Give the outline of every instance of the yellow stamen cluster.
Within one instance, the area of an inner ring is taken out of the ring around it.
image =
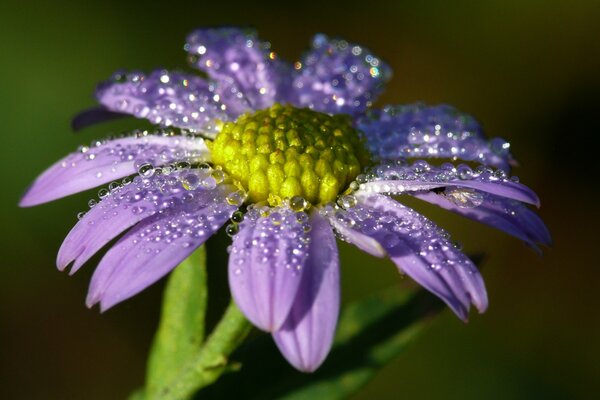
[[[302,197],[312,204],[322,204],[335,200],[338,194],[352,182],[368,162],[368,154],[358,132],[352,127],[350,119],[346,116],[338,115],[332,116],[307,109],[302,109],[276,104],[269,108],[240,116],[237,121],[225,123],[213,142],[209,144],[214,164],[220,167],[247,190],[251,201],[256,202],[267,200],[273,205],[296,196]]]

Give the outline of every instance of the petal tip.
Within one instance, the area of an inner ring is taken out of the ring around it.
[[[43,201],[36,200],[35,195],[34,197],[31,193],[31,188],[29,188],[21,198],[18,203],[19,208],[28,208],[43,203]]]
[[[71,127],[74,132],[77,132],[90,126],[116,119],[127,117],[130,115],[108,110],[105,106],[101,106],[84,110],[74,116],[71,122]]]

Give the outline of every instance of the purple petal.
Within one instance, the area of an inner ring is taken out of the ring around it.
[[[476,191],[488,193],[502,197],[535,205],[539,207],[540,203],[538,196],[530,189],[524,185],[514,181],[501,170],[494,171],[490,168],[483,167],[473,170],[465,164],[456,167],[448,163],[440,167],[432,166],[420,159],[411,165],[407,165],[395,163],[391,164],[382,164],[377,167],[365,178],[365,182],[359,185],[359,190],[364,192],[387,193],[396,194],[443,188],[449,188],[449,194],[455,188],[467,188],[466,193]]]
[[[510,165],[513,161],[509,149],[509,144],[501,138],[486,139],[479,124],[470,116],[462,113],[448,105],[429,106],[419,103],[401,106],[387,106],[383,109],[370,111],[367,115],[357,120],[357,127],[366,134],[367,144],[372,153],[383,160],[395,160],[401,158],[447,158],[474,161],[508,170]]]
[[[311,220],[311,240],[309,256],[306,262],[304,275],[293,306],[286,321],[280,330],[273,333],[273,337],[278,347],[286,359],[298,370],[306,372],[311,372],[317,369],[322,363],[331,349],[339,315],[340,298],[339,259],[335,237],[327,221],[317,213],[313,213]]]
[[[220,88],[214,83],[209,83],[197,76],[178,72],[172,72],[164,70],[157,70],[147,75],[140,72],[133,72],[129,73],[119,72],[113,75],[112,79],[99,85],[96,95],[98,101],[111,111],[122,113],[131,114],[138,118],[144,118],[155,124],[183,128],[208,135],[213,135],[217,133],[216,120],[226,121],[235,119],[242,112],[248,110],[242,99],[230,96],[221,96]]]
[[[353,220],[352,228],[377,240],[386,250],[390,258],[401,270],[427,289],[442,299],[462,319],[466,321],[470,304],[474,304],[481,313],[487,308],[487,296],[481,276],[472,262],[451,244],[446,233],[431,221],[416,212],[385,196],[376,194],[357,194],[360,205],[345,210],[347,220]]]
[[[202,197],[201,201],[191,201],[162,213],[157,214],[141,222],[125,234],[107,253],[101,261],[92,278],[86,304],[90,307],[99,302],[103,311],[143,290],[164,276],[187,257],[219,229],[231,216],[237,207],[228,204],[224,199],[231,188],[219,187],[220,191],[213,193],[207,205],[206,197]]]
[[[467,208],[459,206],[452,202],[442,195],[430,192],[431,193],[415,193],[413,196],[446,209],[463,216],[490,226],[505,232],[524,241],[538,251],[537,242],[546,245],[551,245],[551,238],[548,230],[540,218],[532,211],[520,203],[491,195],[483,195],[483,200],[481,204],[476,207],[471,207]]]
[[[329,220],[331,224],[339,234],[342,240],[354,245],[361,250],[369,254],[379,258],[386,257],[387,254],[385,250],[378,241],[371,237],[351,228],[354,222],[353,220],[348,220],[346,212],[340,211],[342,212],[335,212],[329,215]]]
[[[294,89],[296,93],[296,105],[309,108],[328,113],[343,113],[354,114],[362,112],[369,107],[382,90],[384,85],[391,78],[391,69],[366,48],[339,39],[331,39],[321,34],[314,37],[311,50],[305,54],[300,63],[295,64],[298,69],[297,76],[294,80]]]
[[[185,169],[169,173],[169,175],[154,175],[148,178],[138,176],[134,178],[132,183],[125,186],[119,187],[112,191],[97,204],[74,226],[65,239],[58,253],[57,266],[61,271],[74,261],[70,274],[75,273],[85,262],[110,241],[129,228],[139,222],[158,213],[164,213],[173,208],[183,207],[184,203],[192,201],[199,204],[208,204],[215,195],[214,190],[216,183],[209,173],[202,170],[193,170]],[[188,183],[189,191],[183,188],[183,182]],[[195,182],[195,188],[189,187],[189,182]]]
[[[307,232],[307,216],[304,212],[296,213],[285,207],[272,208],[270,214],[266,216],[260,215],[263,210],[252,209],[246,214],[238,232],[234,238],[229,260],[229,285],[235,302],[250,321],[259,328],[268,331],[276,331],[282,326],[292,306],[304,272],[310,238]]]
[[[128,114],[120,113],[108,110],[104,107],[95,107],[83,111],[79,113],[73,118],[72,123],[72,128],[74,131],[78,131],[90,126],[100,123],[129,116]]]
[[[286,85],[289,86],[291,68],[276,58],[275,53],[270,51],[270,44],[259,40],[256,31],[248,29],[244,30],[237,28],[196,29],[187,39],[185,49],[190,54],[192,65],[209,74],[211,78],[218,82],[220,86],[228,88],[230,94],[246,98],[254,109],[266,108],[285,97]]]
[[[47,202],[95,187],[135,173],[143,164],[160,165],[170,162],[183,160],[187,161],[207,159],[208,155],[208,149],[202,139],[177,136],[147,135],[122,138],[97,143],[91,147],[81,147],[79,151],[71,154],[56,163],[39,176],[31,186],[21,200],[20,207],[27,207]]]

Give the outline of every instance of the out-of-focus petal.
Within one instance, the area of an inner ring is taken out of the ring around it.
[[[99,302],[102,311],[138,293],[158,280],[168,273],[211,236],[230,218],[237,206],[229,205],[225,198],[230,188],[220,188],[220,192],[213,192],[209,199],[203,196],[197,203],[193,199],[164,213],[159,213],[142,221],[125,234],[103,257],[92,278],[86,302],[89,308]]]
[[[451,201],[445,196],[431,192],[425,192],[423,193],[415,193],[413,196],[451,211],[460,215],[493,227],[522,240],[539,252],[538,243],[546,245],[550,245],[552,241],[548,229],[537,214],[518,202],[487,194],[482,194],[482,203],[474,207],[462,207]]]
[[[486,139],[479,124],[470,116],[462,113],[448,105],[429,106],[419,103],[410,105],[394,106],[387,106],[382,109],[369,111],[367,115],[359,117],[356,123],[358,128],[366,134],[368,147],[374,155],[383,160],[395,160],[401,158],[441,158],[460,159],[468,161],[474,161],[508,170],[512,159],[509,149],[509,144],[501,138]]]
[[[90,126],[100,123],[129,116],[129,114],[111,111],[101,105],[100,107],[94,107],[83,111],[79,113],[73,118],[72,123],[72,128],[74,131],[78,131]]]
[[[253,109],[260,109],[268,107],[275,102],[284,100],[289,89],[291,77],[291,67],[280,61],[270,49],[270,44],[259,39],[255,30],[234,28],[223,28],[200,29],[193,32],[188,36],[185,48],[189,54],[192,65],[205,72],[221,86],[228,88],[228,94],[247,99]]]
[[[217,83],[207,82],[200,77],[189,74],[164,70],[156,70],[147,75],[141,72],[118,72],[113,75],[112,79],[99,85],[96,94],[97,100],[110,111],[131,114],[138,118],[144,118],[155,124],[183,128],[210,136],[216,134],[218,130],[216,120],[224,121],[233,120],[242,113],[249,110],[244,100],[223,93]]]
[[[473,263],[448,240],[448,235],[431,221],[414,211],[383,195],[382,194],[356,194],[360,204],[345,210],[347,220],[352,220],[352,228],[377,240],[385,249],[388,255],[401,271],[407,274],[425,288],[442,299],[461,319],[466,320],[471,303],[482,313],[487,307],[487,296],[482,278]]]
[[[339,258],[335,237],[327,220],[317,213],[313,213],[310,223],[312,227],[309,254],[301,284],[288,317],[281,329],[273,333],[273,337],[278,347],[287,360],[297,369],[306,372],[312,372],[320,366],[326,357],[332,345],[339,313],[340,301]]]
[[[193,202],[199,205],[203,203],[209,204],[220,189],[215,192],[216,182],[207,171],[185,169],[181,170],[169,171],[168,175],[156,174],[149,177],[136,176],[130,184],[114,186],[112,190],[86,213],[67,235],[58,253],[57,260],[57,266],[61,271],[74,261],[71,274],[75,273],[85,262],[110,241],[129,228],[139,222],[158,213],[164,213],[174,208],[184,207],[186,202]],[[183,187],[185,183],[188,190]],[[172,168],[168,166],[165,170]]]
[[[293,83],[296,97],[295,104],[304,107],[309,107],[315,110],[328,113],[339,113],[356,114],[362,112],[368,108],[383,89],[384,84],[391,78],[391,69],[367,49],[361,46],[336,39],[331,39],[321,34],[314,37],[311,50],[305,54],[301,61],[295,65],[298,71]]]
[[[252,209],[246,214],[238,232],[234,237],[229,260],[229,283],[233,298],[240,309],[253,324],[266,331],[275,331],[281,328],[294,302],[304,272],[309,250],[310,237],[308,233],[308,216],[303,212],[296,213],[285,206],[273,208],[268,216],[261,215],[262,211],[258,209]]]
[[[400,194],[406,192],[415,192],[419,191],[446,188],[446,193],[450,198],[454,196],[456,201],[476,201],[476,196],[482,196],[474,192],[485,192],[509,199],[515,200],[535,205],[539,207],[540,203],[538,196],[528,187],[509,178],[503,170],[495,171],[488,167],[479,167],[473,170],[466,165],[455,166],[449,163],[445,164],[440,167],[432,166],[423,160],[419,160],[411,165],[397,164],[399,163],[382,164],[375,168],[364,178],[359,186],[359,190],[365,192]],[[475,197],[469,199],[470,194]],[[464,198],[460,196],[464,193]]]
[[[140,167],[146,164],[157,166],[176,161],[196,161],[205,160],[210,156],[205,143],[202,139],[168,135],[140,134],[140,135],[99,142],[89,147],[83,146],[76,152],[69,155],[56,163],[39,176],[30,187],[21,200],[20,206],[25,207],[36,205],[47,202],[95,187],[132,174],[136,173]]]

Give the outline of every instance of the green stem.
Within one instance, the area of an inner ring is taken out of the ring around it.
[[[231,299],[225,314],[200,350],[190,358],[189,362],[183,367],[171,384],[160,391],[160,398],[166,400],[183,400],[188,398],[199,389],[213,383],[226,370],[228,357],[244,339],[251,329],[251,325]]]
[[[171,273],[164,291],[160,323],[149,355],[145,387],[145,394],[148,399],[158,398],[161,389],[177,378],[179,369],[185,365],[190,356],[201,350],[204,342],[205,318],[207,299],[206,253],[203,246],[186,259]]]

